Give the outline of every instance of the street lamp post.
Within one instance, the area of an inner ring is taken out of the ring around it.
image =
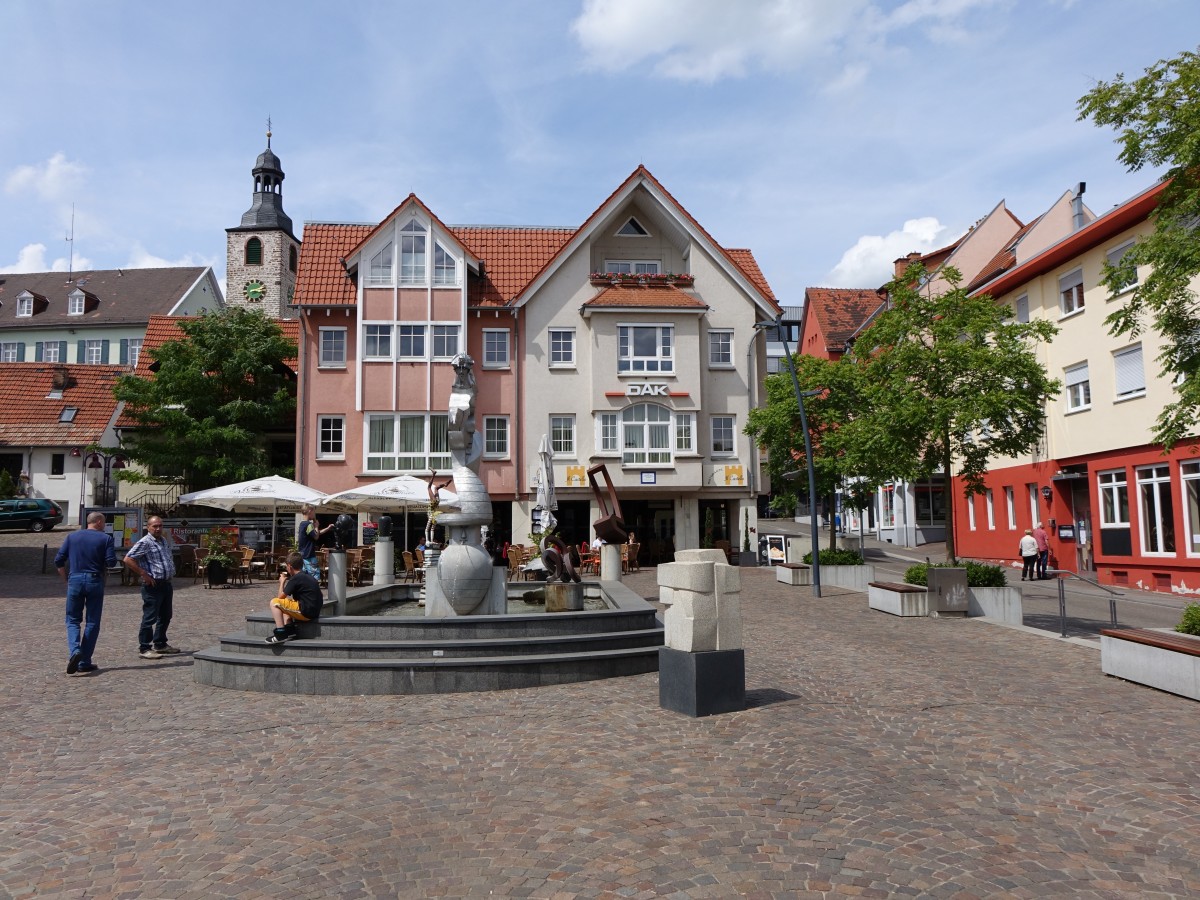
[[[105,506],[113,505],[110,497],[111,487],[111,473],[113,469],[120,470],[126,468],[125,460],[120,454],[114,453],[110,454],[99,451],[95,451],[88,455],[87,464],[88,469],[103,469],[102,484],[102,502],[98,505]]]
[[[814,597],[821,597],[820,567],[819,560],[819,535],[817,519],[817,501],[815,485],[815,475],[810,434],[805,411],[804,398],[814,396],[824,392],[820,389],[807,391],[801,390],[792,355],[789,349],[785,332],[782,326],[782,314],[772,323],[777,327],[779,336],[782,343],[798,405],[804,440],[810,509],[810,531],[812,566],[812,584]]]

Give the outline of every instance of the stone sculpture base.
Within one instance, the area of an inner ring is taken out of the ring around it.
[[[466,613],[456,611],[450,599],[446,597],[436,568],[427,569],[426,584],[425,616],[432,618],[445,618],[463,615],[502,615],[507,613],[507,576],[506,569],[499,567],[492,567],[491,580],[486,594],[478,606]]]
[[[582,585],[577,583],[547,582],[545,586],[545,596],[546,612],[580,611],[584,609],[584,594]]]
[[[661,646],[659,654],[660,707],[692,717],[699,717],[743,710],[745,706],[745,658],[743,649],[716,651],[687,652]]]

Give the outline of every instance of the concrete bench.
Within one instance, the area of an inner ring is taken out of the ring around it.
[[[924,587],[904,583],[872,581],[868,583],[868,596],[869,608],[898,616],[913,617],[923,617],[929,615],[928,591]]]
[[[1169,631],[1129,628],[1129,629],[1101,629],[1101,655],[1102,671],[1106,674],[1196,700],[1200,700],[1200,638]]]
[[[811,566],[795,563],[781,563],[774,566],[777,582],[794,586],[800,586],[811,585]]]

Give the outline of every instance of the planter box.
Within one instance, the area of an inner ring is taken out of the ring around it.
[[[743,567],[755,567],[759,566],[759,561],[757,553],[744,550],[740,552],[739,561],[739,565]]]
[[[869,584],[868,589],[869,608],[902,617],[926,617],[930,614],[929,594],[926,589],[916,585]]]
[[[1023,598],[1019,589],[1009,586],[1004,587],[968,587],[968,616],[984,616],[1013,625],[1021,625],[1023,621]]]
[[[782,564],[774,567],[777,582],[795,586],[802,586],[811,585],[811,567],[801,564]]]
[[[841,587],[867,594],[869,583],[875,580],[874,567],[868,564],[854,566],[826,565],[820,565],[820,576],[822,585]]]
[[[1156,647],[1106,635],[1101,633],[1101,655],[1102,671],[1106,674],[1155,688],[1194,700],[1200,700],[1200,657],[1173,650]],[[1151,629],[1167,636],[1190,639],[1200,649],[1200,638],[1179,634],[1170,629]]]

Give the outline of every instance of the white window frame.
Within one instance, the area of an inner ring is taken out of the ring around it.
[[[508,369],[511,364],[511,329],[495,329],[483,328],[482,333],[482,368],[487,369]],[[501,342],[497,342],[499,338],[503,338]]]
[[[505,415],[483,417],[484,443],[483,459],[508,459],[510,452],[510,436],[509,417]]]
[[[645,402],[630,405],[621,411],[620,442],[623,466],[639,468],[669,467],[673,465],[675,450],[679,440],[677,420],[670,409],[661,404]],[[643,409],[646,413],[639,419],[639,414]]]
[[[995,530],[996,525],[995,520],[994,497],[992,488],[985,488],[985,495],[988,529]]]
[[[576,458],[577,444],[576,418],[574,414],[556,414],[550,416],[549,420],[551,449],[553,458]]]
[[[666,323],[625,323],[617,325],[618,339],[618,376],[674,375],[674,352],[675,346],[674,325]],[[637,331],[655,329],[655,355],[639,355],[634,352],[634,341]]]
[[[344,460],[346,444],[345,415],[318,415],[317,420],[317,438],[316,459],[321,460]]]
[[[1090,372],[1088,361],[1064,368],[1064,379],[1067,413],[1080,412],[1091,408]]]
[[[674,417],[674,447],[676,456],[695,454],[695,413],[687,412],[675,412]]]
[[[346,368],[347,362],[347,329],[343,327],[318,327],[318,369]],[[337,345],[337,340],[340,336],[340,346]],[[327,340],[334,342],[327,344]]]
[[[969,530],[973,531],[977,530],[975,499],[975,495],[967,495],[965,499],[968,519]]]
[[[90,365],[102,365],[108,363],[104,356],[104,343],[103,339],[86,339],[83,343],[84,358],[80,362]]]
[[[730,329],[711,329],[709,333],[709,368],[731,369],[735,367],[734,352],[734,331]]]
[[[617,456],[621,454],[620,441],[620,417],[618,413],[598,413],[595,420],[596,432],[595,443],[597,455],[612,456]]]
[[[19,361],[20,346],[20,342],[14,341],[7,341],[0,343],[0,362],[11,363]]]
[[[1167,548],[1167,542],[1174,542],[1174,524],[1173,493],[1171,488],[1170,465],[1165,462],[1135,468],[1139,522],[1139,545],[1143,556],[1172,557],[1176,555],[1176,547]]]
[[[393,287],[394,259],[394,243],[389,240],[380,251],[372,256],[369,263],[369,268],[366,283],[366,287]]]
[[[405,286],[424,286],[427,281],[429,233],[425,226],[414,218],[399,230],[400,238],[399,244],[400,250],[400,273],[399,284]]]
[[[1040,493],[1037,483],[1030,483],[1026,486],[1029,497],[1029,503],[1031,518],[1031,523],[1035,526],[1040,520],[1040,511],[1038,498]]]
[[[737,456],[737,439],[736,416],[732,415],[721,414],[710,416],[710,457],[715,458],[728,458]],[[718,428],[722,432],[721,436],[723,440],[726,436],[724,432],[728,428],[729,449],[718,450],[717,446],[718,440]]]
[[[453,360],[459,351],[461,336],[461,329],[460,324],[436,323],[430,326],[430,349],[431,359],[441,361]],[[452,347],[448,345],[452,338]],[[439,344],[443,346],[439,351]]]
[[[1113,363],[1115,398],[1118,402],[1145,396],[1146,392],[1145,375],[1141,342],[1129,347],[1113,352]]]
[[[440,242],[434,240],[434,251],[433,284],[442,287],[458,285],[458,261],[455,255],[442,246]]]
[[[126,346],[127,365],[131,368],[136,368],[140,356],[140,352],[143,344],[143,338],[128,338]],[[45,359],[45,348],[43,348],[43,361],[50,361]]]
[[[1016,511],[1014,489],[1011,485],[1004,488],[1007,511],[1007,519],[1009,531],[1017,529]]]
[[[42,351],[42,362],[47,363],[54,363],[65,362],[65,358],[60,360],[60,341],[44,341]]]
[[[1101,528],[1130,528],[1128,488],[1128,478],[1125,469],[1097,471],[1097,485],[1099,504],[1099,520]]]
[[[73,316],[83,315],[85,311],[86,303],[85,295],[81,291],[77,291],[68,296],[68,315]]]
[[[446,472],[452,467],[448,443],[448,414],[413,412],[377,412],[363,414],[363,471],[373,473],[387,473]],[[402,429],[402,422],[416,423],[420,421],[420,444],[401,452],[402,431],[409,431],[410,437],[412,429]],[[392,449],[372,449],[374,424],[379,422],[379,434]],[[402,459],[411,465],[405,466],[400,465]],[[391,429],[385,426],[390,421]]]
[[[396,325],[395,359],[406,361],[426,361],[428,348],[427,339],[427,329],[424,324],[407,322]],[[419,342],[419,351],[414,345]]]
[[[1192,557],[1200,556],[1200,462],[1180,462],[1181,498],[1186,541],[1184,549],[1187,556]]]
[[[27,295],[17,297],[16,317],[32,317],[33,313],[33,297]]]
[[[649,275],[660,275],[662,266],[661,260],[635,259],[605,259],[604,264],[604,273],[609,274],[636,275],[642,274]]]
[[[1079,267],[1059,277],[1058,282],[1059,302],[1061,317],[1065,318],[1082,312],[1085,305],[1085,300],[1083,284],[1083,268]]]
[[[392,361],[394,325],[385,323],[364,323],[362,342],[362,359],[374,361]],[[381,350],[381,344],[385,346],[386,350]]]
[[[1120,263],[1125,254],[1134,247],[1135,240],[1131,239],[1107,251],[1105,255],[1108,264],[1114,266]],[[1114,298],[1126,293],[1136,287],[1139,282],[1136,266],[1132,280],[1122,284],[1118,290],[1111,296]]]
[[[548,329],[549,361],[549,368],[565,368],[574,369],[576,365],[576,337],[575,328],[566,328],[556,327]]]

